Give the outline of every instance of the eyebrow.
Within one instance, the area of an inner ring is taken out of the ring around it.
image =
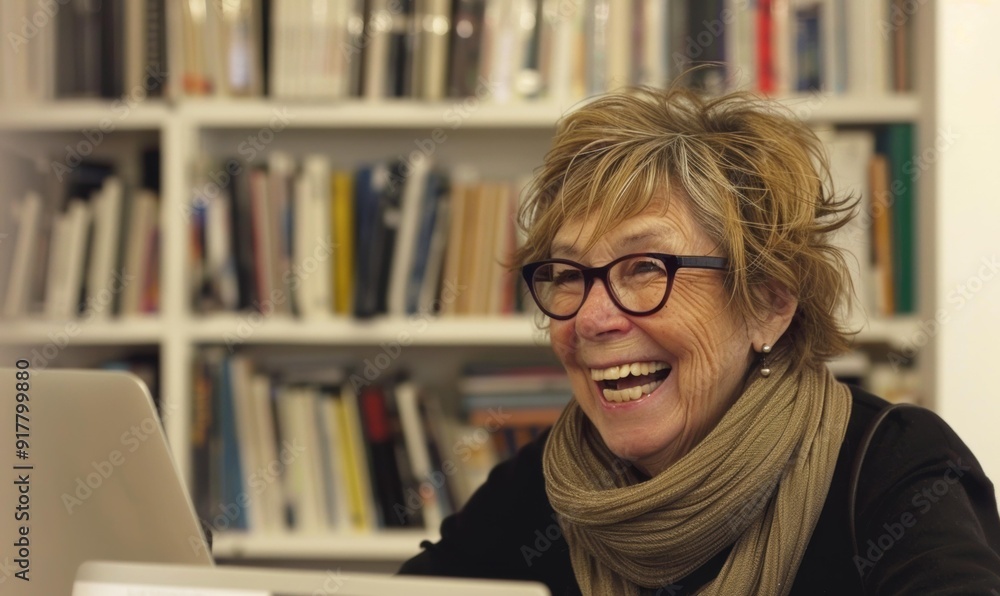
[[[658,226],[651,226],[619,239],[612,244],[617,251],[623,252],[638,246],[642,245],[652,238],[671,238],[676,237],[676,234],[671,228]],[[563,255],[567,258],[571,259],[575,259],[580,257],[579,249],[574,245],[556,242],[552,245],[551,255]]]

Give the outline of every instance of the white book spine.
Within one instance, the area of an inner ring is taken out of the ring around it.
[[[111,304],[106,304],[103,295],[113,290],[114,270],[117,257],[121,248],[119,240],[123,193],[122,182],[116,177],[107,177],[104,182],[101,191],[92,199],[93,217],[93,234],[92,255],[88,270],[86,287],[87,300],[94,305],[89,309],[94,319],[105,320],[111,317]]]
[[[249,497],[255,492],[250,483],[251,477],[263,464],[258,446],[261,440],[257,432],[256,411],[252,402],[252,384],[253,372],[251,362],[242,356],[235,356],[229,359],[231,378],[232,402],[242,481],[242,492]],[[246,516],[249,531],[258,532],[266,528],[265,511],[259,498],[255,498],[246,504]]]
[[[414,260],[414,254],[427,178],[430,168],[429,159],[423,159],[413,164],[410,172],[406,179],[403,194],[399,230],[394,249],[387,301],[389,314],[393,316],[406,316],[406,290]]]
[[[418,489],[423,501],[423,517],[426,528],[434,532],[439,528],[443,517],[439,501],[433,493],[428,499],[423,489],[435,486],[431,480],[433,472],[426,436],[419,410],[417,389],[412,383],[406,382],[398,385],[394,391],[406,448],[412,472],[418,483]]]
[[[14,251],[3,308],[3,317],[12,318],[27,314],[29,292],[31,276],[31,257],[36,246],[42,211],[42,198],[37,192],[32,191],[25,196],[17,211],[17,236]]]
[[[125,286],[122,292],[121,315],[134,315],[140,312],[142,295],[148,275],[146,270],[147,256],[152,232],[156,224],[157,197],[152,191],[142,190],[135,196],[128,229],[129,236],[126,246],[124,274]]]
[[[306,448],[301,456],[305,465],[305,479],[303,507],[303,521],[306,533],[321,533],[326,531],[329,525],[325,502],[327,497],[323,479],[324,471],[320,454],[321,445],[317,417],[318,390],[310,387],[301,389],[299,398],[296,403],[298,435],[304,437]]]
[[[293,261],[292,270],[294,274],[298,275],[298,288],[294,295],[297,311],[303,318],[313,318],[319,315],[314,309],[315,305],[313,298],[315,292],[316,278],[315,274],[304,274],[304,268],[306,259],[309,254],[311,246],[316,242],[314,221],[318,214],[314,212],[314,206],[311,195],[313,191],[308,177],[304,172],[295,177],[294,192],[294,200]]]
[[[251,478],[251,489],[259,502],[259,506],[263,511],[263,522],[265,531],[278,532],[285,529],[284,508],[284,497],[281,484],[281,474],[284,464],[279,451],[275,434],[275,422],[271,404],[271,383],[267,376],[259,374],[254,376],[251,382],[251,405],[256,411],[255,415],[257,443],[259,448],[261,467],[253,472],[257,475]]]
[[[306,159],[304,165],[304,175],[308,181],[308,199],[311,218],[308,224],[309,244],[303,248],[296,263],[298,267],[297,276],[311,279],[309,294],[310,310],[313,316],[328,316],[332,314],[333,304],[333,282],[335,278],[333,268],[333,236],[331,212],[332,206],[331,170],[328,157],[316,155]]]

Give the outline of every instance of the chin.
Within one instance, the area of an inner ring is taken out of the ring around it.
[[[665,456],[676,438],[676,433],[664,433],[664,429],[626,429],[604,430],[597,428],[604,442],[611,452],[620,458],[628,461],[650,474],[650,466]]]

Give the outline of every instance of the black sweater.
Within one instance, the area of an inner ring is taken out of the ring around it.
[[[854,558],[847,511],[849,477],[857,446],[876,413],[888,403],[853,387],[853,408],[827,499],[799,568],[791,593],[799,595],[898,594],[971,594],[1000,595],[1000,523],[993,486],[968,448],[936,414],[924,409],[904,408],[894,412],[881,424],[866,455],[856,498],[858,558]],[[555,596],[579,594],[566,543],[546,494],[541,460],[547,432],[507,461],[498,465],[461,511],[443,520],[440,543],[423,542],[425,550],[404,564],[400,573],[528,580],[544,582]],[[728,547],[686,577],[652,592],[661,596],[676,596],[692,593],[716,576],[732,547]]]

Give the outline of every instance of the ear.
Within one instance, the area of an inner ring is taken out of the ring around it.
[[[771,283],[763,290],[767,299],[768,309],[758,321],[752,333],[751,339],[755,351],[759,351],[763,344],[775,345],[787,330],[797,309],[798,301],[796,297],[789,292],[787,288]]]

